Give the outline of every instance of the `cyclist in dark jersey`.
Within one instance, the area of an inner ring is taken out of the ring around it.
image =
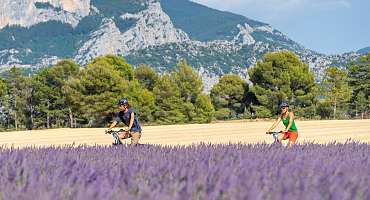
[[[141,134],[142,130],[138,120],[138,117],[136,116],[134,111],[130,106],[127,97],[123,99],[119,100],[117,105],[120,111],[117,114],[115,119],[107,131],[108,132],[118,124],[118,123],[123,122],[127,127],[124,132],[120,132],[118,136],[122,144],[122,140],[129,138],[131,138],[131,144],[137,145],[141,137]]]
[[[278,137],[278,141],[290,139],[289,140],[288,146],[291,146],[295,144],[298,137],[298,130],[296,126],[294,118],[294,114],[291,110],[291,112],[289,112],[289,104],[285,102],[283,102],[280,106],[281,111],[281,115],[278,117],[272,126],[268,131],[269,132],[270,132],[277,127],[281,120],[282,121],[285,127],[285,129],[282,134],[281,133]]]

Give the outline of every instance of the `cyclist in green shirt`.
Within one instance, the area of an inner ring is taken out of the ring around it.
[[[294,114],[291,110],[289,113],[289,104],[285,102],[283,102],[280,106],[281,111],[281,115],[277,118],[272,126],[268,131],[269,132],[270,132],[277,127],[281,120],[282,121],[285,127],[285,129],[282,134],[278,135],[278,140],[280,141],[289,139],[288,147],[289,146],[291,146],[295,144],[297,140],[298,136],[298,130],[295,123],[294,116]]]

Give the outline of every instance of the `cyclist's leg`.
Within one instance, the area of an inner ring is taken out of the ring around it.
[[[278,135],[278,141],[281,142],[283,140],[285,140],[289,138],[287,134],[283,133],[282,133]]]
[[[132,135],[131,140],[131,144],[136,145],[138,144],[141,137],[141,132],[131,132],[131,137]]]
[[[122,145],[123,143],[124,145],[124,140],[130,138],[131,137],[129,133],[128,135],[128,132],[124,131],[119,133],[119,137],[118,137]]]
[[[293,146],[296,142],[298,137],[298,133],[296,132],[288,132],[289,134],[289,141],[288,146]]]

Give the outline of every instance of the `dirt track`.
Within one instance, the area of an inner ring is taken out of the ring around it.
[[[266,130],[272,125],[272,121],[268,122],[230,122],[199,125],[180,125],[143,127],[143,135],[140,142],[143,143],[167,145],[187,145],[200,142],[217,144],[222,143],[247,143],[272,142],[271,136],[265,135]],[[10,132],[0,133],[0,145],[19,147],[32,146],[39,146],[62,145],[75,143],[76,145],[85,144],[96,145],[94,144],[105,145],[109,145],[112,141],[112,136],[103,134],[105,129],[55,129],[51,130],[29,131]],[[326,143],[335,141],[340,142],[344,142],[350,138],[353,140],[370,143],[370,120],[358,120],[354,121],[350,120],[348,121],[297,121],[297,125],[299,130],[299,136],[298,140],[300,143],[313,141],[317,143]],[[277,130],[283,129],[281,125]]]

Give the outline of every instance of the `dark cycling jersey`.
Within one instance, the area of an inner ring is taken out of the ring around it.
[[[129,126],[130,121],[131,117],[131,113],[135,113],[134,111],[132,108],[129,108],[126,112],[122,111],[120,111],[117,115],[115,120],[119,123],[119,122],[123,122],[126,126]],[[140,125],[138,119],[137,115],[135,114],[134,121],[134,122],[130,130],[132,132],[141,132],[142,130]]]

